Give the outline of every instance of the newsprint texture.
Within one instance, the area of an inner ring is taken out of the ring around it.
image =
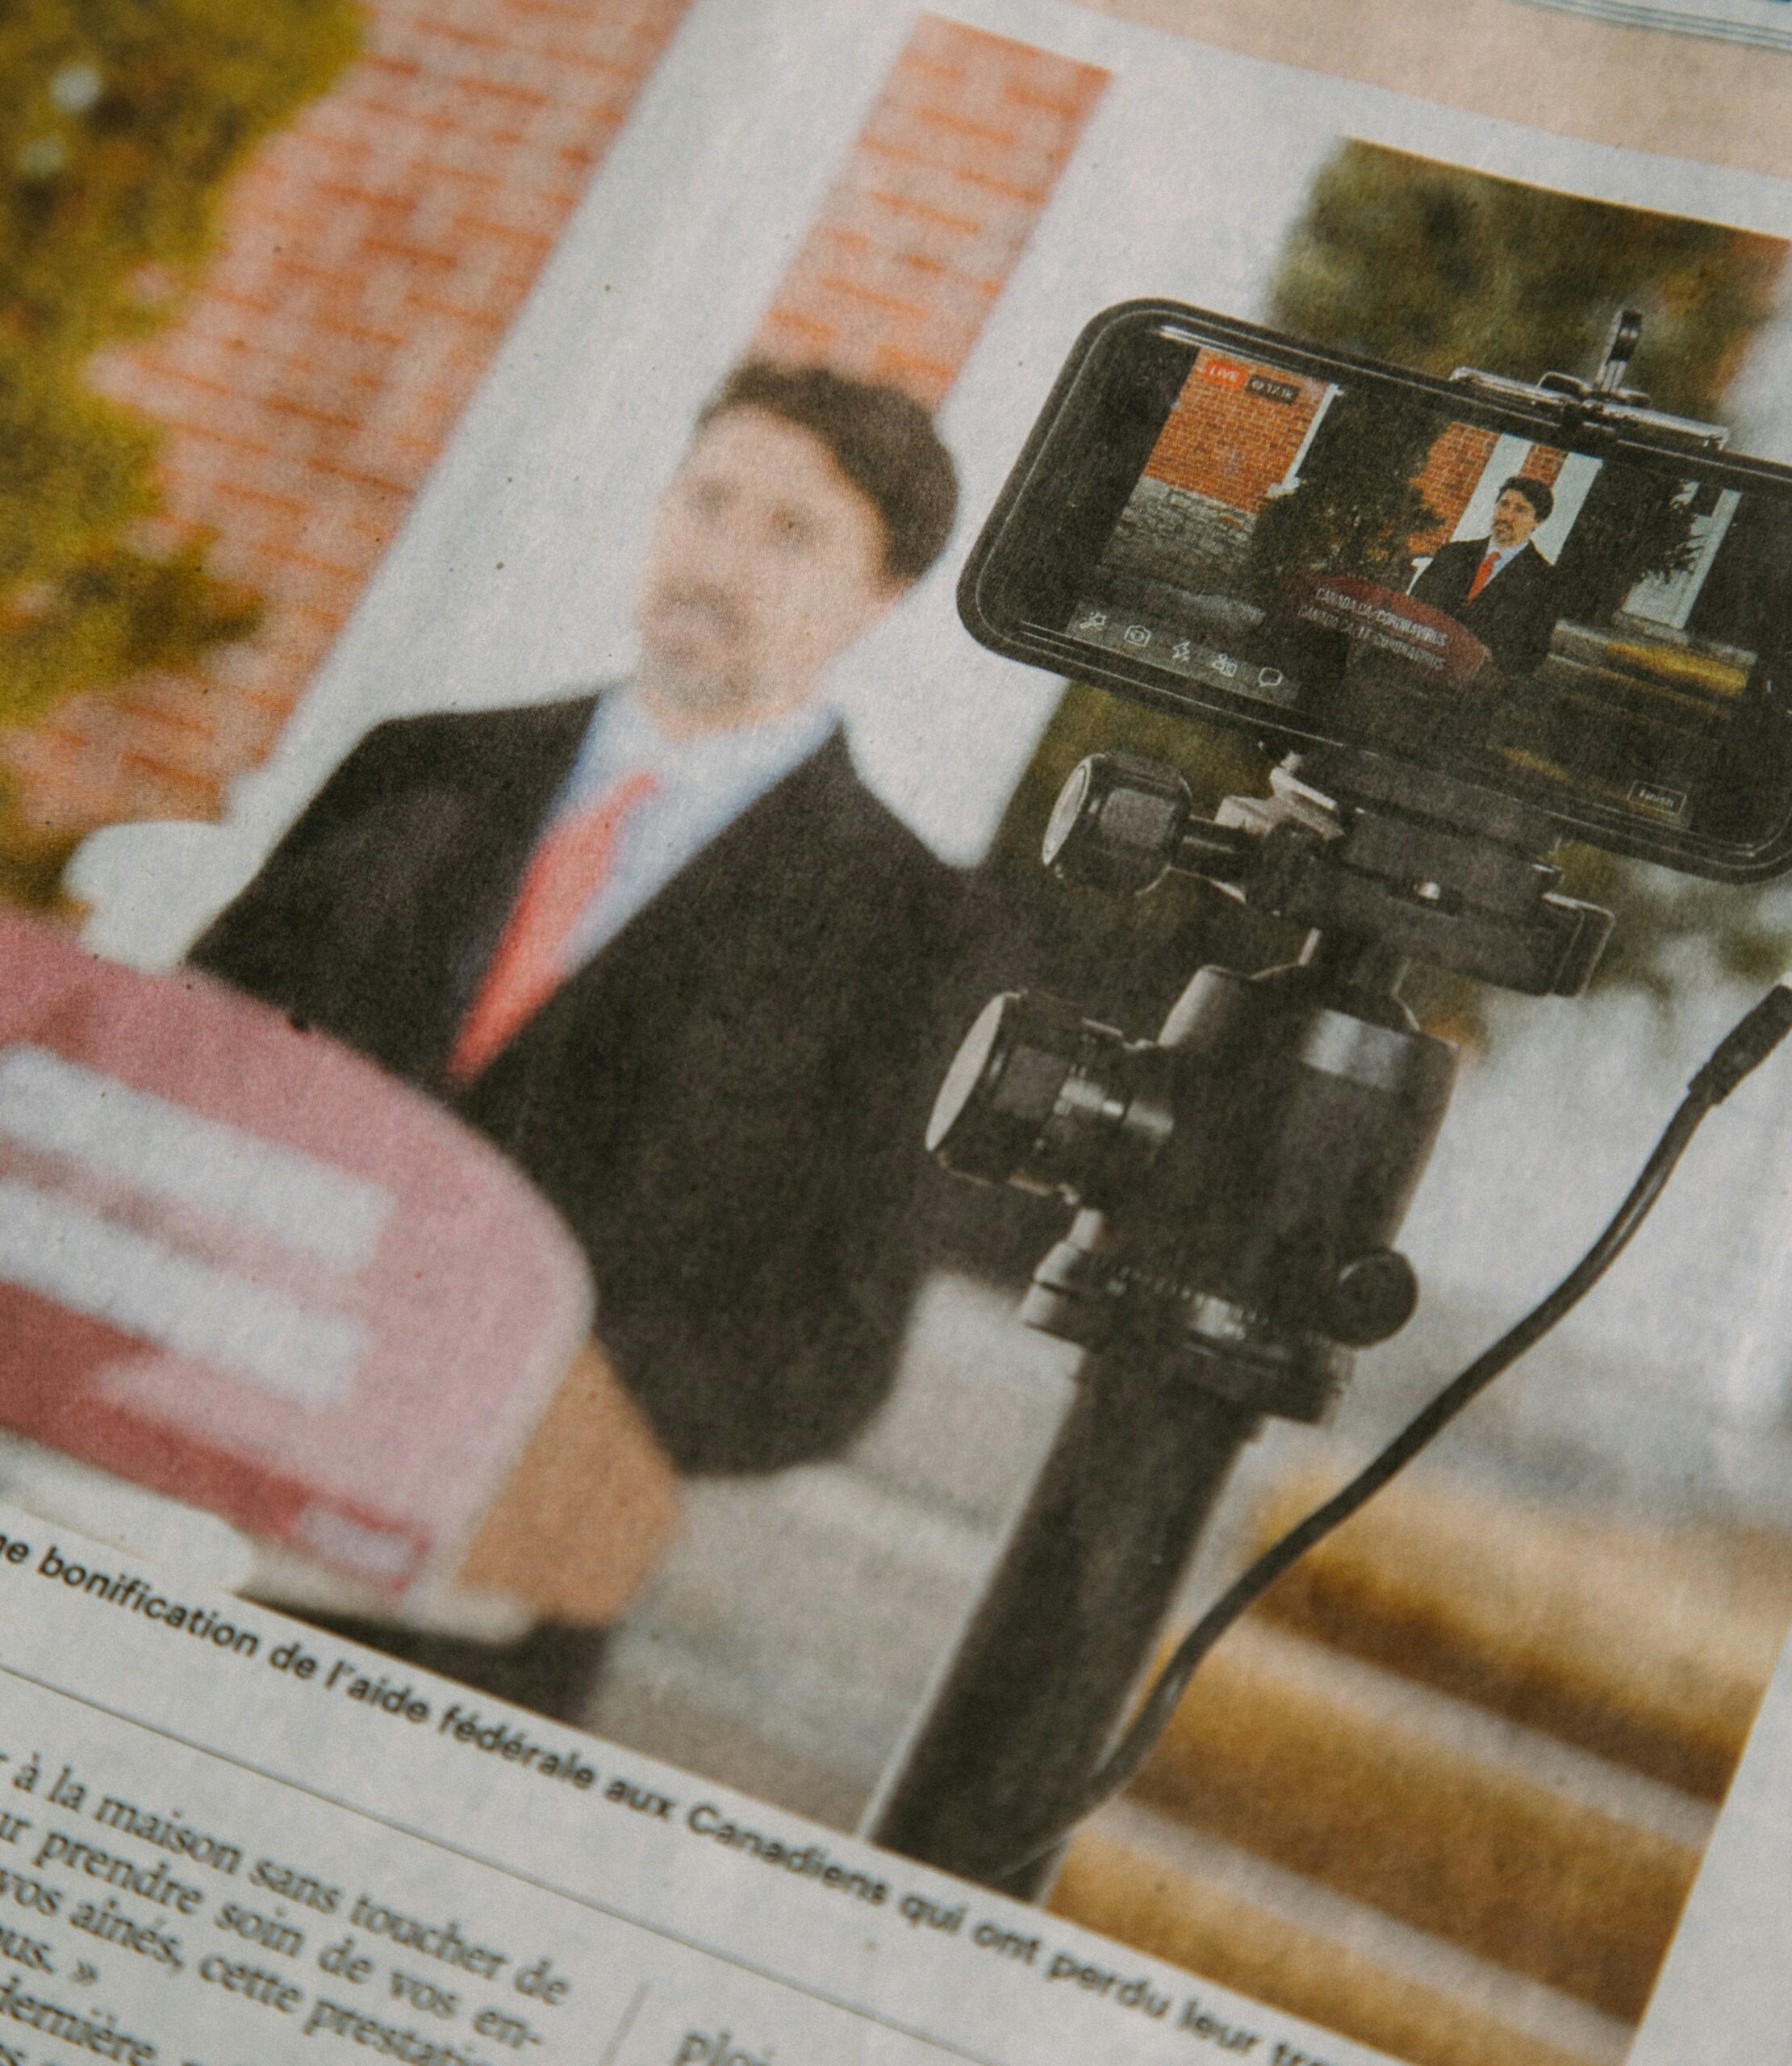
[[[1693,0],[1693,5],[1678,6],[1656,0],[1538,0],[1538,3],[1582,14],[1597,19],[1776,49],[1792,48],[1792,27],[1775,12],[1786,0]]]
[[[19,0],[0,13],[0,2066],[265,2066],[370,2053],[425,2066],[804,2066],[1251,2060],[1254,2066],[1790,2066],[1792,2043],[1792,9],[1785,0]]]

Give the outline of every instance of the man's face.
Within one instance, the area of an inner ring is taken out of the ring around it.
[[[1490,525],[1490,533],[1493,543],[1502,550],[1524,543],[1535,529],[1539,518],[1528,499],[1518,490],[1506,488],[1498,497]]]
[[[734,726],[785,713],[808,700],[821,667],[888,609],[903,588],[885,574],[883,525],[875,504],[842,473],[829,449],[817,435],[765,410],[742,406],[716,416],[697,434],[654,516],[635,613],[642,652],[641,686],[661,718],[694,730]]]

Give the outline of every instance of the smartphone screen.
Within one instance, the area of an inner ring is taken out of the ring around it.
[[[1566,435],[1547,412],[1485,402],[1472,391],[1318,353],[1241,327],[1135,319],[1100,339],[1055,400],[1054,417],[1007,519],[1037,540],[1025,579],[1008,588],[1059,664],[1254,726],[1270,741],[1343,742],[1396,754],[1543,805],[1581,836],[1717,875],[1775,872],[1792,813],[1792,733],[1786,696],[1792,604],[1792,493],[1778,470],[1704,455],[1684,439],[1649,441],[1628,429]]]

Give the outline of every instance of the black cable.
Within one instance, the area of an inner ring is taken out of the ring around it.
[[[1299,1558],[1359,1510],[1400,1472],[1491,1382],[1546,1334],[1589,1292],[1622,1253],[1654,1206],[1702,1120],[1792,1031],[1792,988],[1783,983],[1768,993],[1722,1040],[1695,1076],[1620,1207],[1584,1255],[1552,1291],[1431,1400],[1360,1473],[1268,1548],[1242,1573],[1190,1629],[1160,1672],[1117,1744],[1094,1774],[1064,1824],[1034,1845],[1001,1876],[1017,1873],[1064,1840],[1072,1827],[1130,1784],[1154,1748],[1197,1670],[1225,1633]]]

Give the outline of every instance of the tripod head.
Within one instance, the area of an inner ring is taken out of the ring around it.
[[[1036,1272],[1022,1317],[1089,1349],[1164,1358],[1190,1382],[1254,1412],[1317,1420],[1347,1374],[1350,1351],[1387,1339],[1414,1310],[1418,1283],[1392,1240],[1440,1124],[1454,1072],[1454,1050],[1420,1031],[1397,993],[1406,963],[1416,958],[1531,994],[1577,994],[1586,984],[1612,925],[1610,914],[1559,893],[1560,872],[1539,857],[1556,835],[1542,813],[1435,772],[1362,755],[1291,759],[1275,772],[1268,798],[1230,797],[1207,820],[1174,769],[1126,755],[1092,755],[1072,773],[1051,818],[1043,858],[1061,876],[1116,894],[1143,894],[1172,872],[1194,875],[1310,932],[1299,961],[1254,977],[1212,968],[1197,973],[1155,1040],[1137,1042],[1052,997],[1009,993],[992,1000],[967,1036],[936,1100],[927,1143],[944,1165],[972,1179],[1059,1196],[1082,1210]]]

